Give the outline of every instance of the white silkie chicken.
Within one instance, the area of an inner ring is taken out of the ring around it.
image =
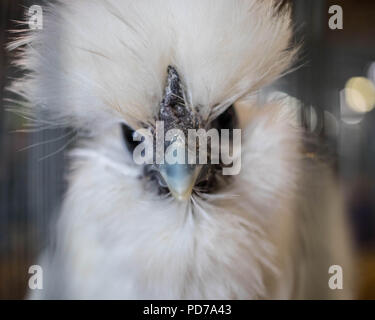
[[[53,244],[40,261],[44,274],[44,289],[32,291],[31,298],[193,299],[351,298],[351,264],[349,244],[339,192],[327,167],[303,152],[303,131],[297,126],[295,110],[279,99],[259,107],[253,98],[259,90],[276,79],[292,65],[297,50],[292,46],[290,8],[280,8],[277,0],[64,0],[44,8],[43,30],[34,30],[10,46],[25,48],[18,64],[30,72],[26,78],[15,83],[16,90],[28,99],[32,107],[56,125],[71,127],[87,136],[72,151],[68,188],[59,216]],[[154,167],[134,164],[132,153],[138,142],[133,141],[134,129],[153,129],[157,120],[165,120],[167,128],[191,129],[204,128],[231,129],[238,126],[242,129],[241,169],[238,175],[227,177],[209,163],[200,178],[187,171],[162,174]],[[342,266],[344,274],[343,290],[330,290],[328,269],[332,265]],[[171,92],[182,95],[178,111],[168,97]]]

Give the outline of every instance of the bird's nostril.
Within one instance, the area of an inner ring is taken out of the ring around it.
[[[163,189],[166,189],[166,192],[158,192],[161,193],[168,193],[168,187],[164,179],[161,175],[159,171],[152,165],[146,165],[144,168],[144,176],[150,181],[152,181],[156,183],[160,190],[159,191]]]
[[[168,190],[168,186],[163,177],[159,174],[155,174],[155,179],[156,179],[158,183],[161,188],[167,188]]]

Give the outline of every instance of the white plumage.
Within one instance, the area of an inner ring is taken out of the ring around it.
[[[27,45],[18,65],[32,71],[30,76],[15,83],[16,90],[27,97],[32,107],[44,112],[48,121],[89,133],[90,139],[85,139],[73,151],[69,184],[56,229],[56,245],[46,252],[41,262],[44,272],[44,290],[33,293],[33,298],[180,298],[185,299],[330,298],[351,296],[349,243],[338,189],[325,166],[305,157],[302,151],[302,131],[296,124],[296,111],[281,101],[275,101],[263,106],[256,105],[251,98],[257,91],[277,78],[290,67],[296,52],[291,46],[291,25],[289,9],[277,10],[277,1],[237,0],[137,0],[67,0],[49,7],[44,16],[44,29],[17,41],[11,47]],[[140,122],[153,124],[163,95],[168,65],[175,65],[184,81],[190,102],[197,107],[204,120],[215,111],[220,112],[235,102],[243,130],[242,170],[227,187],[211,194],[193,195],[189,201],[180,202],[170,197],[161,197],[142,180],[142,168],[133,164],[131,154],[124,148],[119,124],[123,122],[137,130]],[[328,288],[329,265],[343,265],[345,275],[344,290],[334,291]]]

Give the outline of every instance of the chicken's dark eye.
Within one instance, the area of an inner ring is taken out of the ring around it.
[[[134,141],[134,139],[135,131],[131,128],[125,124],[121,124],[124,141],[126,146],[130,152],[133,152],[136,147],[140,142],[141,141]]]
[[[212,121],[211,126],[212,128],[221,129],[233,129],[237,127],[238,123],[236,112],[233,105],[230,106],[230,107],[226,109],[226,111],[221,114],[215,119]]]

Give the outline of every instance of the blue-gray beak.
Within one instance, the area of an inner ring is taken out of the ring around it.
[[[160,173],[167,185],[171,193],[177,200],[182,201],[188,200],[190,197],[197,178],[200,171],[200,167],[198,166],[186,164],[165,164],[160,166]]]
[[[169,66],[167,72],[167,82],[163,98],[160,104],[159,120],[164,122],[164,129],[166,132],[171,129],[178,129],[187,134],[188,129],[195,129],[200,127],[200,122],[198,116],[187,106],[189,105],[184,99],[185,96],[182,82],[176,68]],[[200,172],[201,166],[190,164],[184,161],[178,161],[178,163],[165,161],[165,163],[158,166],[160,173],[168,187],[171,193],[176,199],[181,201],[189,199],[198,176]],[[174,141],[175,148],[171,151],[166,150],[165,159],[173,158],[172,154],[175,150],[179,154],[186,154],[185,149],[186,145],[184,140],[181,141],[177,136]],[[164,147],[168,147],[171,143],[167,142]]]

